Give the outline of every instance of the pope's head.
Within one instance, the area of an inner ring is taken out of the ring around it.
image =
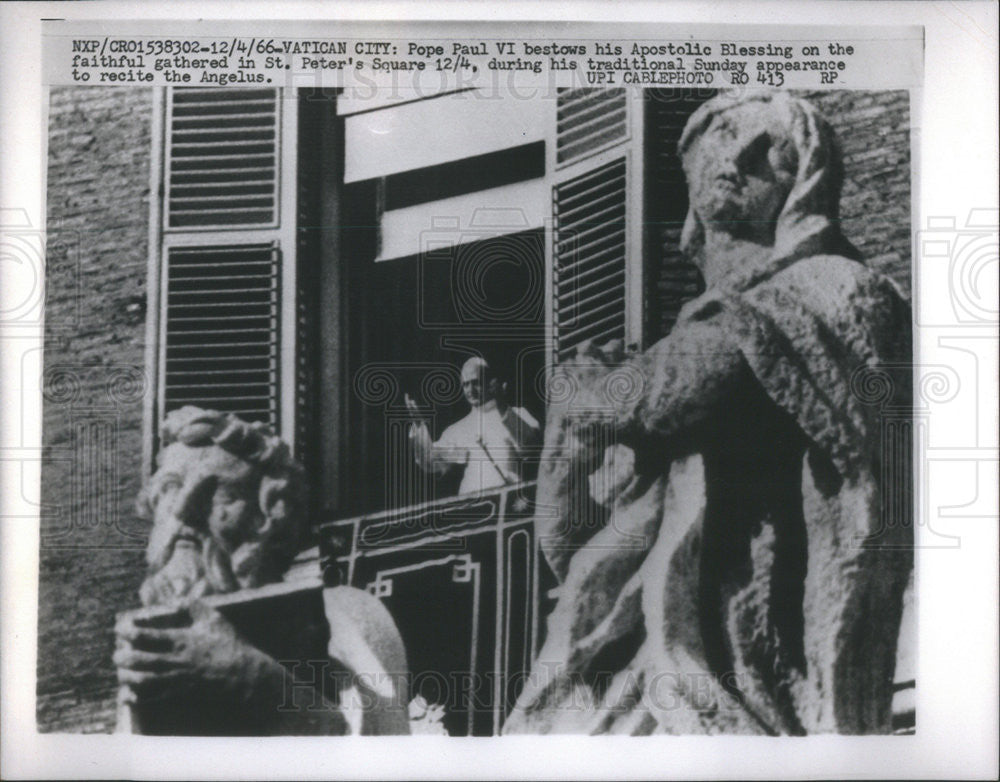
[[[463,395],[472,408],[478,408],[495,397],[495,384],[491,378],[489,364],[481,357],[472,357],[465,362],[461,370],[461,379]]]
[[[167,415],[162,428],[162,448],[157,458],[158,468],[139,497],[140,512],[154,521],[147,552],[149,573],[139,593],[144,605],[160,604],[279,581],[296,554],[303,524],[302,509],[304,495],[301,468],[292,460],[287,446],[261,424],[247,424],[235,417],[188,406]]]

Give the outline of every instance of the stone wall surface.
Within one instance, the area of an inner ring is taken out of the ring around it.
[[[143,88],[63,87],[51,89],[49,109],[45,348],[43,378],[43,443],[47,455],[42,467],[37,684],[37,716],[39,731],[108,731],[113,728],[115,677],[112,662],[114,613],[138,603],[137,590],[142,576],[146,526],[135,518],[134,501],[141,485],[142,402],[149,385],[144,374],[144,357],[152,90]]]
[[[831,123],[836,133],[842,150],[845,171],[841,200],[841,223],[844,234],[860,251],[867,264],[892,278],[901,288],[907,299],[911,297],[912,283],[911,276],[912,236],[911,201],[910,108],[908,91],[830,91],[798,93],[817,107]]]

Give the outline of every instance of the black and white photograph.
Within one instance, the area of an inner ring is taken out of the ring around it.
[[[69,508],[71,528],[46,518],[42,533],[39,722],[52,729],[112,729],[117,675],[133,731],[243,733],[424,729],[425,720],[452,736],[505,732],[886,733],[913,728],[912,705],[891,706],[915,682],[897,663],[913,639],[898,639],[913,559],[909,493],[910,237],[909,103],[906,91],[817,93],[561,88],[552,99],[487,98],[463,91],[378,107],[342,104],[331,90],[53,87],[49,115],[49,226],[80,233],[80,244],[50,258],[50,342],[45,354],[45,440],[71,456],[43,464],[43,505]],[[225,608],[191,616],[189,601],[246,592]],[[59,334],[62,304],[82,305],[73,336]],[[86,579],[92,614],[67,613]],[[140,604],[159,611],[123,615],[110,648],[115,613]],[[68,656],[47,653],[82,633],[88,638]],[[320,711],[299,681],[322,681]],[[342,650],[331,611],[350,624]],[[77,689],[78,709],[64,708],[66,685]],[[378,712],[351,703],[345,685]],[[61,280],[89,286],[62,295]]]
[[[756,28],[739,41],[721,28],[479,24],[365,27],[350,22],[234,34],[95,31],[47,22],[49,80],[43,95],[44,290],[38,377],[41,446],[37,452],[37,609],[33,728],[40,736],[215,737],[411,736],[415,744],[457,737],[753,737],[878,736],[904,745],[922,735],[924,667],[918,667],[921,546],[944,551],[954,537],[927,522],[928,430],[940,405],[972,398],[956,370],[921,351],[923,219],[920,211],[924,28]],[[862,77],[882,49],[894,52],[885,75]],[[989,324],[989,305],[979,281],[972,288]],[[8,233],[30,246],[31,224]]]

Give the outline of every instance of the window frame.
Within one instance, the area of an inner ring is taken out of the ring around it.
[[[235,246],[276,242],[280,250],[277,397],[277,434],[295,449],[297,303],[296,299],[298,179],[298,91],[294,88],[276,88],[278,130],[275,141],[278,172],[276,223],[270,227],[218,226],[167,228],[167,157],[169,153],[170,109],[171,87],[154,87],[152,100],[147,279],[146,341],[144,356],[149,383],[143,406],[143,473],[148,476],[153,473],[165,400],[166,304],[167,276],[165,266],[170,248],[221,245]]]
[[[644,221],[645,153],[645,108],[641,92],[627,90],[626,95],[626,132],[624,136],[576,158],[558,163],[558,138],[557,101],[552,101],[551,119],[546,140],[547,180],[554,206],[558,186],[614,161],[624,158],[626,180],[625,213],[626,225],[625,248],[625,349],[641,351],[646,347],[644,329],[644,291],[647,250]],[[550,374],[556,364],[555,269],[555,222],[551,213],[546,224],[545,261],[545,305],[546,365]]]

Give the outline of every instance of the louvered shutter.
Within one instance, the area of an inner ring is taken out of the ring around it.
[[[277,91],[273,89],[254,90],[192,89],[173,89],[170,109],[166,205],[168,228],[244,225],[275,225],[277,218],[278,186],[278,108]]]
[[[554,191],[555,265],[553,270],[554,294],[555,357],[558,362],[568,358],[581,342],[589,339],[601,344],[613,339],[626,339],[626,161],[622,158],[556,186]]]
[[[704,291],[704,283],[696,266],[680,252],[680,240],[688,206],[688,188],[678,152],[679,139],[690,116],[712,94],[703,89],[648,90],[646,106],[646,168],[645,185],[647,189],[645,222],[649,230],[650,271],[646,287],[646,329],[650,340],[654,341],[668,334],[676,322],[683,304]]]
[[[628,106],[626,89],[562,89],[557,94],[557,164],[562,165],[584,157],[625,139],[628,134],[627,110]]]
[[[566,89],[557,94],[555,131],[552,145],[556,172],[552,191],[553,233],[551,252],[550,324],[552,361],[559,362],[573,355],[580,343],[590,340],[600,345],[617,338],[629,344],[641,342],[641,312],[637,312],[642,280],[641,153],[642,130],[636,119],[640,114],[633,95],[624,90]]]
[[[165,412],[188,404],[237,414],[246,420],[277,425],[279,268],[278,248],[274,243],[236,246],[175,247],[168,250],[166,296],[166,356],[164,378]]]
[[[293,383],[295,339],[294,231],[295,212],[294,165],[282,162],[296,151],[281,147],[281,137],[295,138],[294,111],[284,110],[279,89],[168,89],[163,115],[162,237],[159,257],[160,281],[158,356],[158,417],[187,404],[236,414],[245,420],[266,422],[292,441],[294,416],[282,407],[282,386]]]

